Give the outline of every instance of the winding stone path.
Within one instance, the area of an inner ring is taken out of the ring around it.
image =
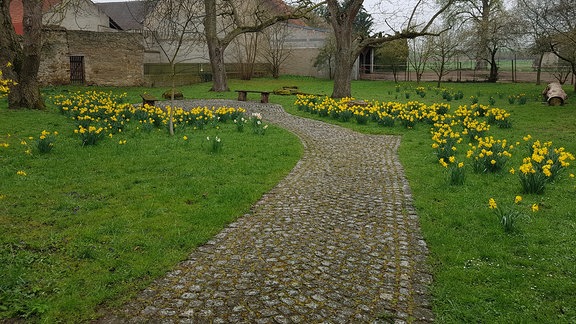
[[[249,112],[260,111],[265,121],[281,126],[297,134],[305,145],[305,154],[290,174],[256,204],[251,213],[242,217],[225,229],[212,240],[195,251],[164,278],[157,281],[123,309],[115,319],[119,322],[196,323],[345,323],[432,322],[433,318],[428,299],[426,286],[431,283],[431,276],[425,271],[426,245],[421,237],[417,216],[412,205],[410,190],[397,154],[400,136],[364,135],[336,126],[287,114],[277,105],[220,101],[224,105],[246,107]]]

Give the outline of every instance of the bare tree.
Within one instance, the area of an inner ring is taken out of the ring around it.
[[[397,39],[393,41],[387,42],[378,47],[376,51],[376,60],[381,63],[385,66],[384,70],[393,72],[394,81],[397,83],[399,81],[398,76],[401,71],[406,71],[407,66],[408,62],[409,52],[409,47],[407,39]]]
[[[408,61],[410,65],[414,70],[416,74],[417,83],[421,82],[422,76],[432,54],[432,44],[433,38],[438,36],[425,36],[421,37],[412,39],[408,42],[409,50]]]
[[[551,51],[562,60],[569,65],[572,73],[576,75],[576,4],[574,1],[562,0],[540,1],[530,0],[521,0],[519,2],[523,9],[533,17],[539,17],[534,22],[538,31],[542,33],[541,39],[547,42]],[[573,89],[576,93],[576,82]]]
[[[236,54],[235,56],[239,65],[240,75],[240,79],[245,80],[249,80],[253,77],[254,73],[254,66],[257,56],[259,45],[260,35],[262,33],[245,33],[237,37],[232,41],[235,45]]]
[[[204,29],[213,76],[213,82],[212,91],[229,91],[228,86],[226,72],[224,62],[224,53],[226,49],[237,36],[247,33],[259,32],[268,27],[280,22],[303,17],[315,9],[319,4],[314,5],[306,0],[302,0],[297,3],[295,7],[273,8],[269,7],[272,2],[255,3],[257,6],[251,6],[252,2],[244,2],[232,0],[203,0],[205,12],[204,23]]]
[[[144,33],[147,37],[145,39],[149,46],[158,47],[170,66],[171,90],[171,109],[168,124],[170,135],[174,135],[174,124],[173,120],[175,92],[176,66],[178,64],[194,58],[194,54],[201,58],[201,53],[196,53],[195,49],[200,48],[203,41],[202,26],[203,8],[201,0],[165,0],[160,2],[150,1],[145,5],[152,6],[147,11],[152,12],[144,23]]]
[[[292,50],[287,44],[287,40],[290,32],[287,23],[279,23],[267,28],[262,32],[264,41],[260,50],[260,54],[263,59],[270,64],[270,68],[273,78],[279,78],[281,66],[292,54]]]
[[[330,35],[325,41],[324,46],[320,50],[314,62],[314,67],[321,69],[327,69],[328,73],[329,79],[333,79],[334,77],[335,64],[336,48],[336,43],[334,35]]]
[[[496,82],[498,79],[498,63],[496,59],[497,52],[506,47],[515,47],[510,45],[518,38],[519,18],[506,10],[503,0],[462,0],[456,2],[450,11],[449,20],[453,22],[459,22],[462,27],[465,31],[464,34],[468,39],[466,43],[467,51],[472,54],[477,63],[475,68],[484,69],[487,65],[489,68],[488,82]]]
[[[448,0],[424,23],[417,22],[417,13],[426,0],[418,0],[401,30],[397,30],[391,34],[378,34],[370,36],[358,35],[353,32],[354,23],[355,19],[363,4],[363,0],[351,0],[341,3],[336,0],[326,0],[329,13],[329,21],[334,31],[336,42],[336,67],[332,97],[339,98],[351,96],[351,89],[352,71],[356,60],[364,48],[371,46],[382,44],[399,39],[410,39],[421,36],[433,34],[429,30],[435,20],[452,5],[455,0]]]
[[[439,88],[443,77],[451,71],[448,67],[449,62],[451,61],[460,53],[459,42],[456,32],[452,30],[449,30],[432,39],[432,46],[431,61],[430,66],[437,76],[437,85]]]

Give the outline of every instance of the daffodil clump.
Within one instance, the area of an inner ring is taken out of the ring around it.
[[[575,158],[573,154],[566,151],[564,147],[556,148],[552,147],[552,142],[542,142],[535,140],[530,147],[530,156],[524,158],[522,164],[518,169],[519,178],[524,192],[529,193],[540,194],[544,192],[547,183],[556,179],[558,175],[566,169]],[[532,138],[528,135],[524,139],[529,140]],[[516,172],[512,170],[510,172]]]
[[[496,108],[492,108],[488,110],[486,114],[487,118],[487,122],[492,125],[496,125],[500,128],[510,128],[512,127],[512,123],[510,118],[511,114],[505,110],[504,109]]]
[[[473,117],[467,116],[462,122],[464,129],[462,132],[463,135],[467,135],[471,141],[477,140],[482,137],[489,131],[490,127],[487,122],[479,120]]]
[[[252,128],[254,134],[260,135],[264,135],[268,127],[268,125],[263,124],[262,119],[262,117],[260,113],[253,113],[250,119]]]
[[[479,117],[484,117],[488,111],[490,107],[476,103],[473,103],[470,108],[473,112],[474,116]]]
[[[451,156],[446,160],[443,158],[439,159],[439,163],[447,170],[447,177],[449,185],[463,185],[465,181],[465,166],[463,162],[458,162],[455,156]]]
[[[247,122],[246,118],[243,117],[243,116],[239,116],[241,117],[234,119],[234,123],[236,126],[238,132],[243,132],[244,130],[244,128]]]
[[[426,95],[426,89],[424,87],[420,86],[415,89],[416,93],[422,98],[424,98]]]
[[[93,126],[91,125],[87,127],[83,127],[82,125],[78,125],[78,128],[74,130],[74,133],[79,135],[83,145],[93,145],[97,144],[99,140],[103,138],[105,134],[104,129],[105,128]]]
[[[471,159],[474,172],[479,173],[488,173],[486,172],[494,173],[503,170],[509,160],[513,156],[510,152],[514,149],[514,145],[508,145],[506,140],[495,139],[491,136],[487,137],[477,138],[478,143],[475,145],[471,143],[469,144],[470,148],[467,152],[467,158]]]
[[[454,131],[455,122],[454,122],[450,124],[442,123],[438,123],[434,125],[435,127],[431,130],[433,143],[432,146],[435,154],[439,160],[444,159],[446,160],[450,157],[455,155],[457,150],[457,144],[461,143],[463,139],[458,131]]]
[[[535,203],[529,206],[528,208],[523,204],[523,200],[522,196],[517,195],[514,199],[514,203],[510,206],[504,207],[500,207],[494,198],[490,198],[488,202],[488,208],[492,210],[498,218],[500,223],[503,228],[505,232],[509,233],[516,230],[516,224],[519,219],[524,218],[529,218],[526,214],[524,210],[529,209],[534,213],[539,211],[539,205]]]
[[[206,137],[206,139],[209,144],[209,148],[212,153],[218,153],[222,151],[223,143],[221,138],[217,136],[211,137],[210,136]]]
[[[511,95],[508,96],[508,103],[511,104],[517,103],[521,105],[523,105],[527,103],[527,98],[526,94],[522,93],[519,94]]]
[[[37,148],[40,153],[48,153],[52,150],[54,146],[55,138],[58,134],[58,132],[51,132],[44,130],[41,133],[37,142]]]

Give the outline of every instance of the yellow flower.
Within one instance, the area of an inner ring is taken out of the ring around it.
[[[516,169],[512,168],[508,171],[512,174],[515,174],[515,170]]]
[[[464,167],[464,163],[462,162],[461,161],[458,165],[459,169],[460,168]]]
[[[450,156],[449,158],[449,162],[452,163],[456,162],[455,161],[455,156]]]
[[[497,205],[496,201],[492,198],[490,198],[489,201],[489,208],[492,209],[496,209],[498,208]]]
[[[576,176],[574,174],[570,174],[569,176],[570,178],[574,178]]]
[[[25,171],[19,170],[18,172],[17,170],[17,175],[23,176],[27,176],[27,173]]]
[[[188,137],[187,136],[183,136],[183,140],[186,141],[188,140]]]
[[[442,166],[446,168],[447,166],[448,168],[448,164],[444,161],[444,158],[441,158],[439,161],[439,162]]]
[[[496,160],[492,160],[489,162],[493,165],[495,165],[497,163]]]
[[[539,205],[537,204],[533,204],[531,208],[532,212],[536,212],[539,211]]]
[[[521,203],[520,202],[522,201],[522,197],[518,195],[518,196],[515,197],[515,202],[514,200],[515,204]]]

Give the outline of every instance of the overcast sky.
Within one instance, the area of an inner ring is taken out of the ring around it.
[[[390,29],[385,22],[385,20],[397,30],[402,29],[402,23],[406,22],[417,0],[364,0],[364,7],[367,12],[371,14],[374,20],[374,32],[390,32]],[[422,6],[420,17],[424,17],[420,21],[427,17],[429,17],[431,12],[435,12],[433,8]],[[136,0],[91,0],[96,3],[107,2],[113,2],[134,1]],[[429,0],[422,1],[432,3],[435,1]]]

